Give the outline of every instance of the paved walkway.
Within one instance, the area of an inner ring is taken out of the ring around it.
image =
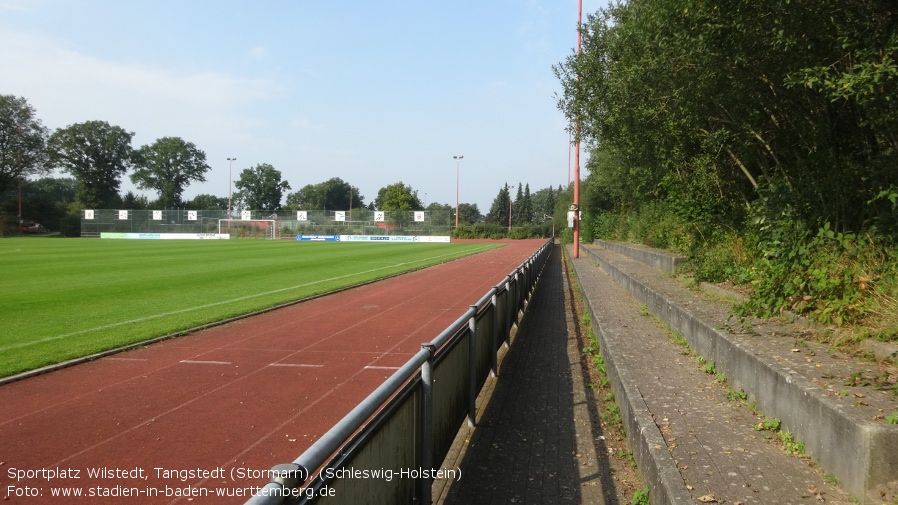
[[[498,380],[490,379],[480,397],[485,406],[478,408],[478,424],[475,430],[463,429],[449,460],[444,466],[462,468],[462,478],[447,489],[435,484],[435,501],[449,504],[564,503],[615,503],[604,499],[603,490],[614,497],[614,482],[610,475],[606,459],[597,455],[602,448],[597,409],[583,383],[580,361],[579,340],[569,307],[571,299],[561,262],[560,247],[553,252],[508,353],[502,359]]]

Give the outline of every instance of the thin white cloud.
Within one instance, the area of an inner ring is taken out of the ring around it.
[[[30,12],[32,9],[27,6],[23,3],[17,2],[10,2],[0,2],[0,11],[26,12]]]
[[[196,71],[190,72],[154,67],[140,64],[105,61],[69,48],[64,42],[44,37],[8,31],[0,31],[0,47],[6,48],[0,55],[0,68],[8,69],[0,79],[0,86],[5,92],[23,96],[38,108],[38,114],[48,126],[55,127],[92,119],[114,121],[118,118],[139,118],[149,124],[170,122],[176,118],[182,128],[187,124],[193,124],[192,130],[199,130],[211,124],[235,123],[241,110],[256,102],[277,98],[283,91],[276,83],[258,79],[246,79],[215,71]],[[131,130],[137,126],[120,125]]]
[[[249,59],[256,61],[262,61],[267,59],[269,54],[267,49],[263,46],[254,46],[249,52]]]

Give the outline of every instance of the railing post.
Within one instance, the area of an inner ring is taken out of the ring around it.
[[[477,346],[476,323],[476,316],[477,309],[476,305],[471,305],[472,313],[468,323],[469,327],[469,389],[468,393],[469,397],[468,414],[467,419],[469,428],[476,427],[476,420],[477,374]]]
[[[421,467],[427,469],[434,468],[434,407],[433,386],[434,356],[436,348],[433,343],[421,343],[422,349],[427,350],[429,355],[427,360],[421,367],[423,406],[421,431],[422,435],[422,442]],[[419,503],[427,505],[432,504],[432,477],[421,477],[419,484],[419,490],[420,496]]]
[[[491,364],[491,377],[496,378],[498,375],[498,350],[499,326],[500,316],[498,313],[498,288],[494,288],[490,303],[490,308],[493,324],[492,323],[490,342]]]
[[[512,274],[507,275],[505,284],[506,296],[505,313],[503,317],[505,318],[504,324],[507,325],[505,336],[505,344],[506,348],[510,348],[510,343],[511,329],[513,324],[512,315],[513,313],[514,297],[512,289]]]

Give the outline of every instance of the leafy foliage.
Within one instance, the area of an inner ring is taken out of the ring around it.
[[[360,193],[358,188],[353,186],[339,178],[335,177],[318,184],[308,184],[296,192],[288,195],[286,201],[286,207],[292,210],[314,209],[331,210],[341,210],[356,209],[364,207],[364,197]]]
[[[182,205],[183,190],[192,182],[205,182],[204,174],[211,169],[206,162],[206,155],[193,144],[178,137],[164,137],[149,145],[143,146],[137,150],[135,158],[136,169],[130,176],[131,180],[138,188],[154,190],[160,195],[157,204],[162,208]]]
[[[24,98],[11,95],[0,95],[0,193],[15,186],[17,176],[21,173],[22,177],[47,172],[47,158],[45,150],[45,145],[48,132],[36,115],[36,111]]]
[[[281,180],[281,173],[270,164],[264,163],[251,168],[245,169],[241,172],[239,180],[235,181],[235,186],[239,191],[234,194],[234,198],[242,208],[247,209],[274,211],[280,209],[283,192],[290,189],[289,182]]]
[[[636,241],[689,254],[694,272],[702,280],[751,282],[753,297],[743,310],[764,316],[790,309],[829,324],[853,324],[895,309],[898,223],[898,117],[898,15],[888,3],[874,1],[798,0],[777,3],[740,0],[726,5],[695,0],[632,0],[613,4],[589,17],[582,29],[584,50],[554,67],[564,89],[558,105],[577,126],[575,133],[592,146],[582,207],[585,211],[583,236]]]
[[[400,181],[380,189],[374,203],[375,208],[379,210],[393,211],[400,210],[423,210],[423,205],[417,196],[417,192]]]
[[[476,203],[475,204],[463,203],[459,203],[458,211],[459,217],[459,224],[475,224],[483,221],[483,217]]]
[[[509,214],[512,204],[509,188],[507,182],[499,191],[497,195],[494,199],[491,205],[490,210],[486,218],[487,222],[494,223],[501,226],[509,227]]]
[[[131,142],[134,134],[104,121],[87,121],[56,130],[50,137],[47,148],[51,162],[74,176],[79,185],[75,200],[85,208],[96,208],[113,207],[119,196],[120,178],[131,168],[133,157]]]

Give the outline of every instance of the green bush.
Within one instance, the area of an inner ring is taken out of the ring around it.
[[[453,238],[466,239],[477,239],[481,238],[492,239],[499,239],[506,238],[508,229],[496,223],[476,223],[474,224],[461,224],[450,233]]]
[[[59,228],[61,237],[80,237],[81,231],[81,221],[80,212],[75,214],[66,214],[60,221]]]

